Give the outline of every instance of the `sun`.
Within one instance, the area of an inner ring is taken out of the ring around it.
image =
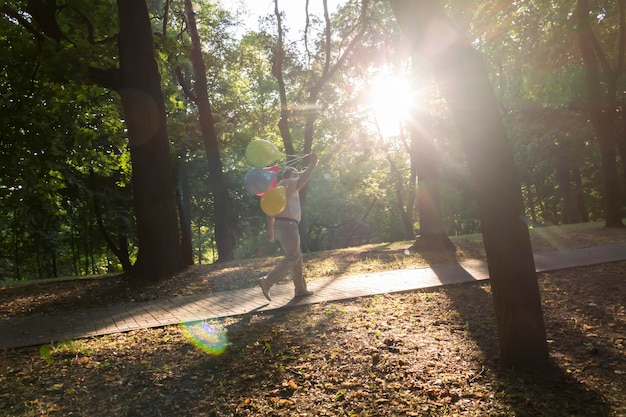
[[[377,128],[382,136],[386,138],[399,135],[402,123],[408,120],[412,109],[414,105],[415,95],[410,81],[402,77],[391,75],[385,75],[377,78],[373,81],[368,90],[367,99],[367,106],[373,114]]]

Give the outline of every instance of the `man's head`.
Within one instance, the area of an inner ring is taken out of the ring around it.
[[[296,178],[298,177],[299,173],[295,168],[290,166],[291,167],[287,167],[283,172],[282,177],[283,179]]]

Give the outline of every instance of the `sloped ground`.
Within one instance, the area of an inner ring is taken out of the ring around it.
[[[96,416],[446,416],[626,416],[625,300],[626,296],[626,262],[539,274],[552,365],[531,371],[506,369],[498,363],[498,350],[489,284],[454,286],[436,290],[363,298],[348,302],[330,303],[205,323],[194,339],[180,327],[144,330],[35,348],[0,351],[0,415],[16,416],[65,415]],[[122,278],[24,286],[0,289],[1,317],[14,317],[30,312],[47,312],[126,301],[251,285],[276,262],[272,259],[238,263],[221,270],[200,266],[165,283],[134,289]],[[403,255],[406,243],[371,246],[308,256],[307,275],[322,278],[414,266],[424,262],[420,255]],[[596,225],[539,229],[532,232],[534,251],[594,245],[625,240],[625,230],[605,230]],[[482,257],[482,246],[476,236],[456,239],[458,259]],[[216,353],[226,340],[228,344],[222,354]]]
[[[169,280],[139,285],[134,285],[124,275],[56,282],[0,284],[0,319],[33,314],[47,314],[56,312],[105,306],[130,301],[143,301],[167,297],[256,286],[258,278],[265,275],[277,263],[277,258],[263,258],[219,265],[197,265]],[[364,273],[425,266],[429,264],[485,258],[481,235],[477,234],[451,238],[458,249],[454,255],[428,255],[428,263],[420,253],[405,254],[413,242],[401,242],[386,244],[376,244],[333,251],[305,254],[305,274],[308,280],[333,278]],[[600,223],[586,223],[588,224],[548,227],[531,230],[532,245],[535,252],[553,251],[568,248],[586,247],[616,242],[626,241],[626,229],[604,229]]]

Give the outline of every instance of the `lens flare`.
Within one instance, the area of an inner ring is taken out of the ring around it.
[[[206,353],[213,355],[220,355],[226,350],[228,343],[227,335],[225,330],[217,328],[211,324],[205,321],[193,321],[179,324],[184,335],[192,344]]]

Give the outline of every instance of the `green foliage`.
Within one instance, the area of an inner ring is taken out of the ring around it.
[[[122,204],[118,200],[119,191],[128,185],[130,170],[119,107],[108,91],[84,83],[86,64],[98,65],[112,62],[109,45],[87,45],[92,35],[98,41],[110,35],[116,24],[111,25],[110,9],[101,5],[90,10],[94,13],[103,13],[98,20],[88,23],[80,8],[90,6],[83,2],[69,5],[58,16],[58,22],[72,43],[72,48],[52,48],[52,41],[36,42],[30,32],[9,19],[0,19],[0,38],[10,39],[2,65],[0,82],[9,93],[0,97],[0,120],[5,127],[0,152],[3,175],[0,181],[0,204],[7,220],[0,236],[0,251],[4,265],[11,264],[2,270],[2,277],[18,279],[85,273],[96,273],[107,269],[105,245],[95,226],[94,213],[95,192],[90,175],[112,178],[116,175],[115,184],[104,195],[112,204],[101,208],[103,215],[112,218],[111,229],[122,222],[130,235],[131,224],[129,199]]]
[[[117,67],[117,14],[113,2],[100,0],[70,1],[57,9],[56,20],[66,40],[40,39],[7,13],[0,16],[0,127],[0,231],[0,280],[119,271],[122,267],[105,242],[105,233],[117,245],[126,245],[132,261],[136,255],[135,229],[130,182],[132,169],[119,99],[112,91],[91,85],[91,68],[106,69]],[[294,148],[303,149],[306,116],[316,111],[313,147],[321,161],[313,176],[305,208],[311,249],[320,250],[359,244],[403,239],[401,211],[408,208],[411,166],[407,153],[407,134],[380,139],[364,99],[368,86],[377,75],[391,69],[410,74],[411,62],[387,2],[372,2],[363,39],[319,94],[315,109],[304,104],[325,63],[323,19],[311,18],[307,41],[295,29],[297,16],[289,16],[290,29],[284,64]],[[563,182],[559,186],[556,167],[566,155],[569,173],[580,172],[581,186],[571,181],[571,188],[581,195],[591,220],[602,217],[602,182],[599,157],[582,106],[585,99],[583,74],[574,37],[573,1],[559,2],[545,1],[504,4],[490,0],[449,3],[448,13],[483,55],[501,105],[518,167],[529,220],[541,224],[563,221]],[[234,231],[237,258],[275,254],[277,247],[264,241],[265,224],[258,197],[246,194],[242,179],[250,167],[245,158],[246,144],[259,137],[281,144],[277,125],[281,111],[276,78],[271,74],[277,31],[271,18],[264,21],[262,32],[241,30],[234,18],[211,1],[195,2],[209,86],[209,97],[219,138],[221,160],[234,204],[232,213],[239,220]],[[189,184],[190,217],[196,263],[212,262],[215,258],[214,215],[205,148],[201,140],[197,110],[180,84],[179,73],[191,92],[193,86],[182,0],[171,1],[166,15],[163,1],[149,1],[165,97],[172,157],[185,169]],[[452,235],[479,231],[477,209],[463,151],[446,107],[424,70],[424,106],[432,118],[431,130],[440,153],[442,214],[446,231]],[[360,9],[360,2],[348,1],[331,16],[331,60],[337,59],[353,35]],[[599,41],[613,55],[617,30],[615,5],[595,5]],[[24,1],[6,2],[27,18]]]
[[[54,361],[51,356],[52,350],[50,346],[51,345],[41,345],[39,351],[41,358],[48,364],[52,364]]]

